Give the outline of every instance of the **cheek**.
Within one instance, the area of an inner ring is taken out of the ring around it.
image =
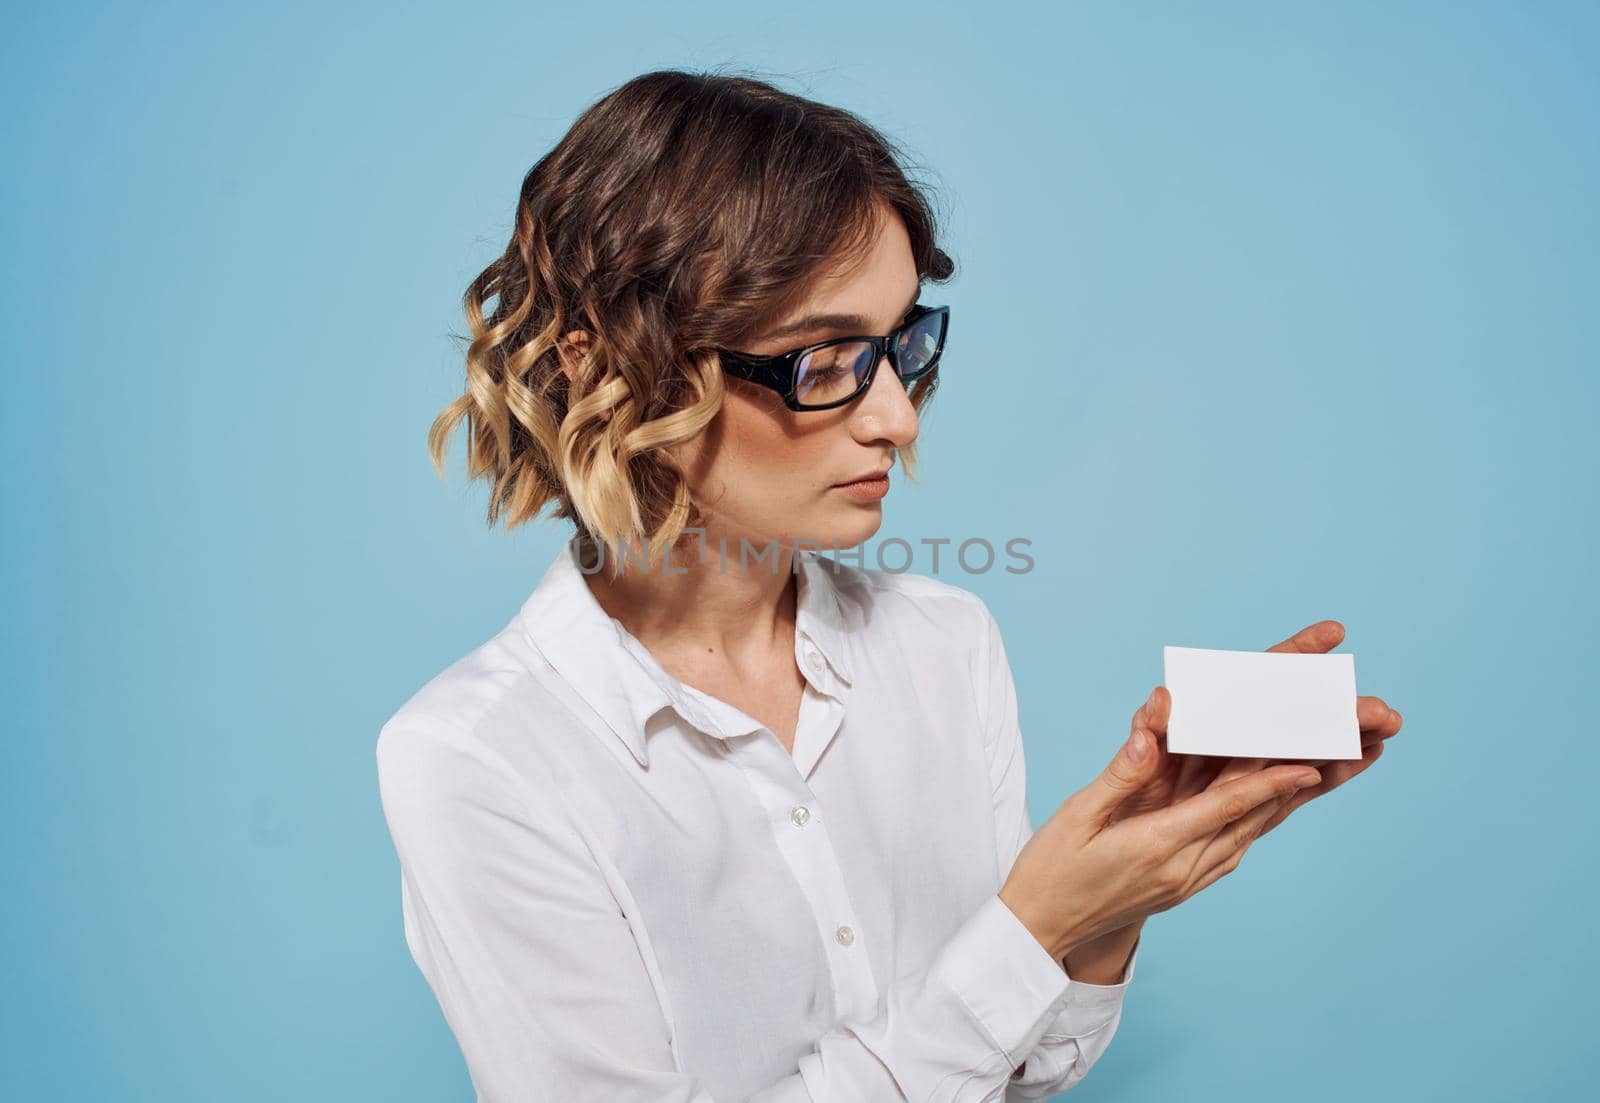
[[[797,421],[793,412],[777,402],[729,394],[708,438],[709,474],[714,481],[727,485],[729,492],[745,496],[739,487],[746,486],[766,497],[779,497],[791,500],[808,495],[825,470],[827,434]]]
[[[730,453],[748,454],[770,444],[773,440],[783,435],[783,415],[785,408],[771,397],[753,397],[730,391],[726,396],[718,418],[726,449]]]

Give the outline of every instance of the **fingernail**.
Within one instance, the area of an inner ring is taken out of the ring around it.
[[[1136,763],[1142,763],[1145,759],[1147,751],[1143,731],[1139,730],[1132,734],[1127,745],[1127,752],[1130,759]]]
[[[1154,689],[1147,700],[1146,705],[1147,712],[1153,713],[1157,705],[1158,689]]]
[[[1300,789],[1308,786],[1319,783],[1321,779],[1320,774],[1316,772],[1307,772],[1299,776],[1298,782]]]
[[[1397,724],[1401,723],[1402,720],[1401,715],[1398,711],[1391,708],[1392,719]]]

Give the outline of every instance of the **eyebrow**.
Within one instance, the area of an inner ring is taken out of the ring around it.
[[[852,313],[826,313],[808,315],[783,324],[767,332],[761,340],[768,341],[793,335],[825,330],[841,330],[865,333],[873,323],[863,315]],[[899,318],[904,318],[916,304],[922,293],[922,287],[920,281]]]

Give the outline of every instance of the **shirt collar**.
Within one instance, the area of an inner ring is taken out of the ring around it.
[[[723,740],[759,729],[738,709],[689,687],[670,675],[647,649],[599,604],[584,578],[578,539],[575,535],[564,544],[519,612],[520,627],[528,640],[621,739],[642,767],[650,764],[645,735],[648,721],[664,707],[671,707],[700,730]],[[827,670],[800,669],[826,692],[831,674],[848,685],[851,679],[844,608],[837,588],[836,567],[812,550],[802,550],[797,575],[796,633],[824,657]]]
[[[796,627],[800,635],[811,640],[822,654],[829,666],[847,686],[853,679],[849,650],[850,635],[845,615],[845,603],[839,591],[838,573],[841,568],[836,561],[822,556],[814,550],[803,550],[800,554],[801,567],[798,576]]]

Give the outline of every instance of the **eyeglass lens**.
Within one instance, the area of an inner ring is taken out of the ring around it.
[[[869,342],[850,341],[827,346],[803,356],[798,366],[796,381],[797,400],[808,405],[823,405],[848,398],[860,389],[874,361],[875,349]],[[930,367],[940,351],[943,321],[940,314],[929,314],[898,332],[894,347],[901,380],[908,382],[917,378]]]

